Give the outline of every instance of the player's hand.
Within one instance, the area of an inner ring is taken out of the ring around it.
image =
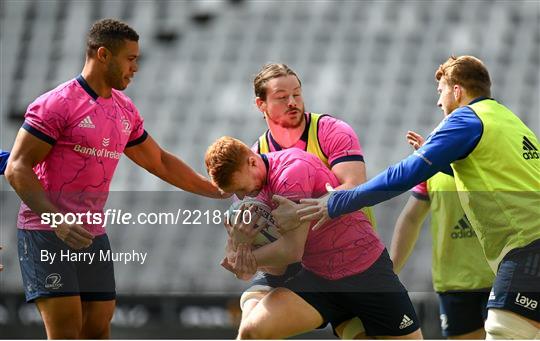
[[[300,218],[297,213],[298,210],[307,206],[308,205],[298,204],[284,197],[277,195],[273,195],[272,200],[274,203],[278,205],[277,208],[272,211],[272,215],[277,225],[278,231],[282,234],[295,229],[299,227],[301,224]]]
[[[234,269],[230,262],[229,261],[227,257],[224,257],[221,262],[220,265],[227,270],[234,274]]]
[[[234,266],[234,272],[238,279],[247,280],[251,279],[257,270],[257,263],[255,258],[251,250],[251,246],[247,244],[243,243],[243,244],[238,245]]]
[[[230,236],[232,241],[233,247],[236,251],[237,246],[242,243],[251,244],[257,235],[260,231],[268,226],[267,221],[261,216],[256,213],[256,206],[243,204],[240,209],[240,217],[243,217],[243,212],[247,209],[250,213],[249,217],[251,217],[248,222],[245,222],[244,219],[237,219],[236,223],[232,225]]]
[[[307,205],[306,207],[298,210],[297,213],[299,215],[302,222],[309,222],[314,221],[316,222],[312,229],[312,230],[316,230],[322,227],[325,223],[329,221],[330,219],[328,212],[328,200],[331,194],[329,194],[317,199],[301,199],[300,202]]]
[[[54,230],[55,234],[65,243],[70,247],[74,249],[80,249],[88,247],[92,244],[92,240],[95,239],[93,235],[81,226],[76,224],[68,224],[64,223],[57,226]]]
[[[413,131],[408,131],[406,137],[408,144],[410,145],[416,150],[418,149],[424,144],[425,140],[421,135]]]

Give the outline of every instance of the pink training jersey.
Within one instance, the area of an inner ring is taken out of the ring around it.
[[[302,260],[302,265],[310,271],[322,277],[333,280],[360,273],[369,268],[378,258],[383,250],[384,246],[372,228],[371,224],[362,212],[353,212],[330,221],[317,231],[309,230]],[[325,184],[329,183],[334,187],[339,185],[339,181],[331,171],[315,156],[294,147],[283,151],[269,153],[262,156],[267,168],[267,176],[266,183],[258,197],[275,210],[276,206],[270,199],[274,193],[288,198],[296,202],[303,198],[318,198],[326,193]]]
[[[318,124],[318,140],[322,151],[328,158],[328,162],[332,167],[338,163],[349,161],[364,161],[362,149],[357,136],[353,129],[345,122],[331,116],[325,115],[320,118]],[[291,146],[305,151],[307,147],[308,130],[310,125],[311,115],[306,112],[306,127],[304,132],[295,145]],[[271,152],[275,151],[279,151],[283,149],[275,140],[270,131],[266,131],[266,135],[268,139],[268,144]],[[258,142],[252,146],[252,150],[257,153],[258,151]]]
[[[49,199],[64,213],[102,213],[108,196],[111,180],[120,158],[125,148],[143,142],[148,135],[143,128],[143,120],[132,101],[120,91],[113,89],[111,98],[100,98],[89,86],[80,74],[79,76],[42,95],[30,104],[25,115],[24,129],[38,138],[52,145],[52,148],[44,160],[35,166],[34,170]],[[38,230],[51,230],[50,226],[41,223],[41,218],[22,202],[19,213],[17,226],[21,229]],[[101,224],[86,223],[82,225],[95,236],[106,232]]]

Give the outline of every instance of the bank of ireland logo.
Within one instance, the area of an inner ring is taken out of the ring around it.
[[[103,138],[102,142],[102,146],[104,147],[108,147],[110,143],[110,138]]]
[[[124,117],[123,116],[121,120],[122,126],[122,132],[125,134],[130,134],[131,132],[131,123]]]
[[[60,282],[61,280],[61,276],[57,273],[51,273],[53,274],[49,274],[45,279],[45,288],[47,289],[51,289],[55,290],[61,288],[63,285],[64,284]]]

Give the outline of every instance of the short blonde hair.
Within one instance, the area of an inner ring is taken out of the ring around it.
[[[490,91],[491,83],[490,77],[487,69],[481,60],[473,56],[458,56],[460,57],[451,56],[444,64],[440,65],[435,74],[435,78],[438,82],[443,76],[450,86],[459,85],[466,89],[467,92],[470,96],[477,97],[483,96],[488,97],[492,96]]]
[[[223,136],[215,141],[207,150],[205,156],[205,162],[208,173],[215,184],[222,189],[229,186],[231,182],[234,173],[239,170],[246,161],[249,156],[251,151],[248,146],[239,140],[229,136]]]

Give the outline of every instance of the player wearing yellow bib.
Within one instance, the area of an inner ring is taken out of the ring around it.
[[[525,339],[540,337],[540,197],[540,159],[538,153],[539,144],[536,135],[511,111],[491,98],[491,83],[488,71],[480,60],[471,56],[449,58],[436,72],[440,97],[437,105],[443,109],[445,118],[420,148],[407,158],[365,183],[353,189],[338,191],[324,198],[303,200],[311,206],[298,211],[303,220],[318,220],[315,229],[330,218],[384,201],[428,179],[440,171],[453,172],[461,205],[477,235],[488,263],[496,276],[488,302],[488,316],[485,327],[488,338]]]
[[[366,181],[366,173],[363,153],[357,136],[352,128],[345,122],[328,115],[306,112],[303,100],[301,84],[300,80],[296,73],[285,64],[272,63],[264,66],[256,76],[254,80],[254,90],[258,109],[262,112],[268,127],[267,131],[259,137],[258,141],[253,145],[252,150],[257,153],[262,154],[293,148],[301,149],[318,157],[336,176],[341,184],[338,189],[352,188]],[[242,295],[241,303],[243,318],[249,314],[252,309],[272,288],[281,287],[287,279],[291,277],[301,269],[300,263],[288,265],[284,274],[276,275],[259,272],[251,282],[250,288]],[[351,323],[343,323],[339,326],[334,326],[337,334],[344,338],[351,338],[363,333],[363,327],[359,319],[353,319]],[[364,208],[363,213],[374,227],[375,219],[371,208]],[[284,228],[292,228],[291,224]]]
[[[431,211],[432,257],[432,270],[433,286],[439,297],[441,326],[443,335],[450,339],[485,339],[485,333],[483,328],[487,313],[486,306],[494,277],[482,251],[480,244],[461,206],[453,177],[443,173],[438,173],[431,178],[412,189],[412,194],[397,221],[391,247],[391,255],[396,273],[401,271],[413,249],[426,216]]]

